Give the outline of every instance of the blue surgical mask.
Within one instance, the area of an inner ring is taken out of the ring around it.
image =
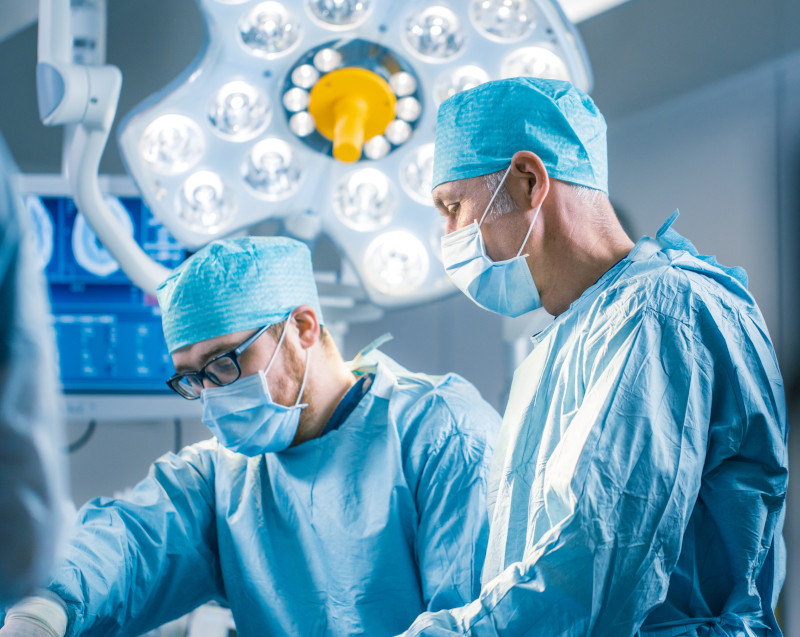
[[[522,252],[541,209],[539,205],[517,255],[511,259],[495,262],[488,257],[480,228],[510,170],[509,166],[479,222],[475,221],[468,226],[444,236],[441,241],[443,262],[447,273],[455,285],[476,304],[483,308],[505,316],[516,317],[542,307],[539,295],[526,261],[526,256]]]
[[[310,357],[307,349],[304,375],[295,406],[285,406],[274,402],[270,394],[267,381],[267,374],[272,365],[283,342],[286,333],[285,327],[276,349],[266,369],[240,379],[229,385],[203,389],[201,396],[203,410],[202,421],[212,432],[223,446],[233,451],[252,457],[267,453],[285,450],[291,445],[297,432],[302,408],[308,405],[300,403],[305,387]]]

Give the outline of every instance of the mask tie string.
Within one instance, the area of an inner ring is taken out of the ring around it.
[[[479,227],[483,222],[489,211],[493,203],[500,191],[512,167],[510,164],[508,168],[502,178],[500,183],[493,194],[480,220]]]

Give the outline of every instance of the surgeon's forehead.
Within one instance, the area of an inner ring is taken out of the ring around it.
[[[215,337],[184,346],[171,354],[177,371],[191,371],[198,368],[218,355],[225,353],[237,347],[240,343],[248,338],[256,330],[244,330]]]
[[[482,177],[471,177],[447,182],[440,184],[433,189],[432,194],[435,203],[444,203],[470,195],[482,184]]]

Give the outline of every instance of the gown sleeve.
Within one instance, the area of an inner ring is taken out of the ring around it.
[[[167,454],[154,463],[147,477],[122,499],[101,498],[88,503],[81,509],[64,557],[59,563],[49,588],[67,603],[69,622],[67,636],[138,635],[182,615],[206,601],[225,597],[218,560],[215,518],[213,440],[184,448],[179,454]]]
[[[479,599],[458,609],[422,614],[405,635],[538,636],[633,635],[650,611],[665,599],[670,577],[681,552],[682,539],[700,489],[707,446],[712,397],[728,379],[715,379],[712,358],[689,324],[649,309],[619,343],[609,340],[595,359],[582,361],[587,370],[570,369],[568,375],[587,377],[586,393],[575,413],[558,415],[563,425],[561,443],[538,471],[544,486],[538,499],[531,490],[523,560],[512,563],[484,586]],[[733,422],[725,434],[734,438],[741,433],[741,422]],[[534,445],[538,442],[524,440],[525,423],[516,445]],[[514,481],[513,470],[501,479]],[[514,384],[526,381],[517,374]],[[727,441],[733,449],[738,441]]]
[[[428,610],[433,611],[461,606],[476,598],[480,591],[480,576],[488,538],[488,520],[486,508],[487,484],[491,455],[500,420],[498,413],[481,399],[475,390],[465,384],[462,395],[456,398],[445,393],[436,395],[424,413],[426,420],[440,435],[426,451],[417,469],[415,498],[419,517],[416,545],[423,595]]]

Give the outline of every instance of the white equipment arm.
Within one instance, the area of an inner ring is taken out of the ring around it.
[[[40,118],[44,124],[50,126],[72,124],[78,125],[70,150],[67,169],[76,206],[93,229],[99,240],[118,262],[121,268],[134,284],[153,295],[157,287],[170,271],[149,257],[121,225],[104,200],[98,184],[99,162],[106,145],[115,115],[123,77],[118,68],[110,65],[90,66],[73,64],[70,0],[40,0],[39,11],[37,82]]]

